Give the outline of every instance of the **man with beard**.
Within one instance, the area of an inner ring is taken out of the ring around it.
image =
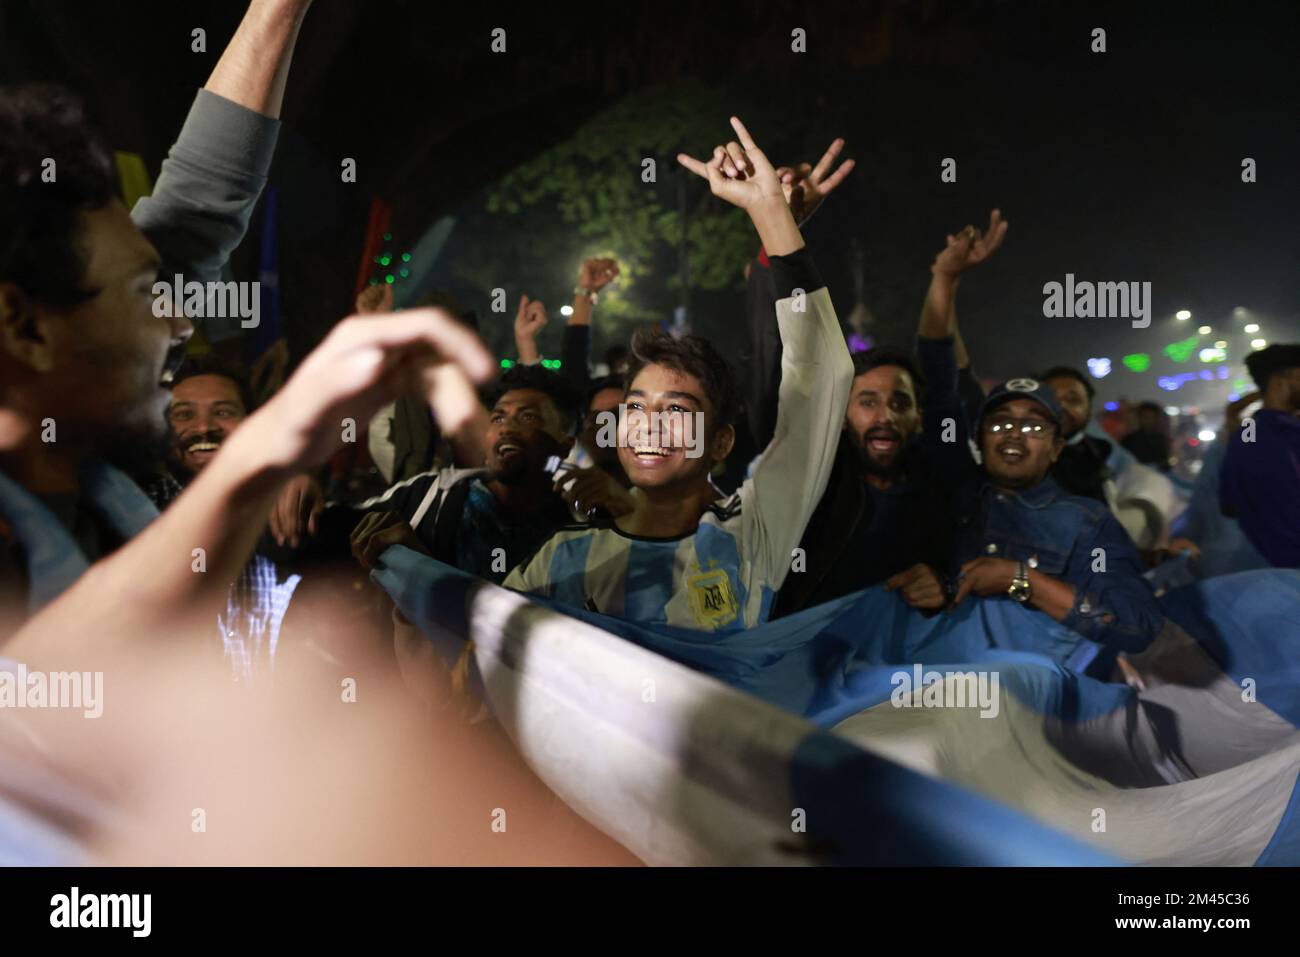
[[[854,377],[835,466],[828,487],[801,541],[792,572],[778,596],[776,616],[785,615],[888,580],[925,609],[939,609],[946,601],[945,581],[956,519],[951,508],[957,480],[965,473],[951,460],[970,457],[965,445],[960,398],[956,392],[951,341],[921,339],[917,351],[933,375],[924,377],[911,356],[878,348],[854,355]],[[938,387],[926,393],[927,378]]]
[[[1251,354],[1245,362],[1262,395],[1263,405],[1231,435],[1223,463],[1219,498],[1224,514],[1237,518],[1246,537],[1273,566],[1300,569],[1300,344],[1276,344]]]
[[[352,554],[369,571],[380,553],[393,544],[405,545],[496,583],[570,519],[566,506],[553,487],[548,461],[566,456],[573,442],[574,402],[567,383],[556,373],[537,366],[516,366],[504,373],[497,383],[486,430],[487,459],[485,468],[446,468],[421,474],[356,507],[367,514],[351,532]]]
[[[1066,419],[1052,389],[1034,379],[1018,378],[996,387],[986,400],[976,427],[983,466],[961,495],[955,564],[960,564],[959,583],[953,606],[970,594],[1016,601],[1038,610],[1078,633],[1082,640],[1064,655],[1065,665],[1103,680],[1111,675],[1119,652],[1139,652],[1148,646],[1164,621],[1133,542],[1104,503],[1065,492],[1049,474],[1065,445],[1061,424]]]
[[[992,257],[1009,228],[995,209],[986,234],[971,226],[949,237],[931,267],[932,278],[921,311],[916,348],[917,364],[903,354],[877,349],[854,356],[855,375],[833,475],[805,534],[777,604],[777,615],[785,615],[882,582],[914,607],[931,613],[945,607],[954,590],[949,565],[957,517],[952,507],[957,491],[974,469],[967,445],[967,413],[957,367],[965,354],[956,328],[955,297],[962,273]]]
[[[255,0],[194,104],[151,194],[129,213],[119,198],[111,152],[89,125],[75,96],[50,87],[0,91],[0,591],[34,610],[70,586],[91,563],[137,533],[158,514],[138,487],[106,459],[149,460],[161,452],[169,381],[192,329],[189,319],[155,314],[153,288],[160,272],[202,282],[216,279],[245,230],[269,170],[289,61],[309,0]]]

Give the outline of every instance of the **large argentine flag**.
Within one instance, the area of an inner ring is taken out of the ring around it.
[[[1003,600],[976,601],[952,614],[925,619],[877,588],[732,636],[644,627],[518,595],[396,546],[386,551],[374,576],[450,660],[470,637],[487,702],[538,774],[577,811],[649,863],[1142,864],[1300,864],[1300,814],[1295,809],[1300,747],[1300,572],[1248,572],[1178,589],[1163,599],[1169,622],[1155,645],[1131,664],[1145,690],[1094,681],[1068,669],[1069,634],[1039,615]]]

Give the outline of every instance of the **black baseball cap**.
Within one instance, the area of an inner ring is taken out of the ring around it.
[[[1029,399],[1039,404],[1059,431],[1063,418],[1063,411],[1052,388],[1034,378],[1022,377],[1008,380],[994,388],[983,403],[976,426],[977,433],[981,430],[983,421],[991,411],[1016,399]]]

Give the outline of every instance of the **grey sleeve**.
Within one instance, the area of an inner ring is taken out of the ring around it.
[[[853,364],[827,289],[812,287],[816,290],[798,299],[788,296],[777,301],[776,311],[783,349],[776,428],[772,440],[752,466],[751,477],[741,486],[743,539],[758,580],[778,590],[789,572],[792,554],[824,492],[832,470],[853,377]]]
[[[201,282],[217,281],[226,262],[245,235],[255,205],[266,182],[281,122],[252,111],[207,90],[200,89],[180,134],[164,162],[152,195],[141,199],[132,210],[132,219],[163,257],[163,277],[169,280],[174,272]]]

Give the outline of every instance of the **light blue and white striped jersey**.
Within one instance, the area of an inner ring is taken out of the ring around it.
[[[538,594],[568,604],[632,620],[712,631],[728,631],[752,627],[768,618],[777,592],[791,567],[792,555],[827,484],[852,382],[852,362],[827,290],[813,286],[815,291],[778,300],[776,311],[784,351],[776,433],[738,492],[709,506],[694,533],[666,541],[633,536],[612,527],[563,528],[505,580],[506,587]]]

